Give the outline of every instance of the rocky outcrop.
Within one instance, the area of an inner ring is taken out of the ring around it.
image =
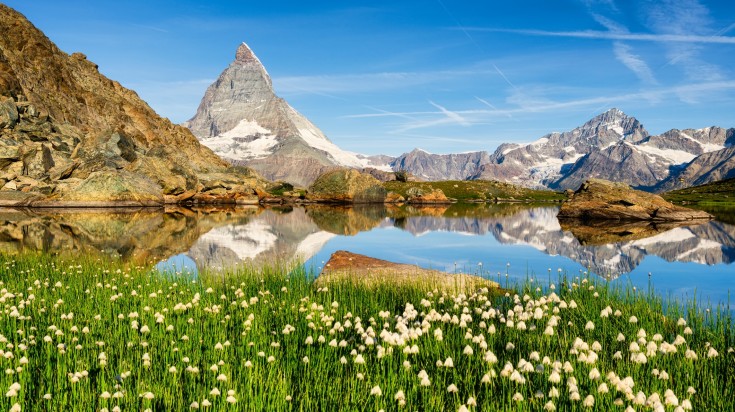
[[[269,180],[281,180],[303,186],[309,185],[321,174],[333,167],[350,167],[361,168],[367,163],[351,153],[342,150],[330,141],[318,128],[281,98],[275,95],[270,77],[261,62],[246,44],[242,43],[236,51],[235,59],[207,90],[194,116],[184,124],[199,138],[202,143],[233,164],[252,167]]]
[[[712,219],[711,215],[705,212],[674,205],[659,196],[645,192],[631,189],[628,185],[621,183],[615,183],[599,179],[590,179],[583,184],[573,195],[570,199],[563,203],[558,214],[558,219],[579,219],[584,221],[595,220],[608,220],[631,221],[639,220],[648,221],[683,221],[699,219]]]
[[[442,190],[437,188],[433,188],[429,190],[424,190],[418,187],[411,187],[406,191],[407,197],[406,202],[410,204],[447,204],[452,202],[447,198]]]
[[[386,189],[382,186],[381,182],[369,174],[361,173],[353,169],[338,169],[326,173],[320,176],[308,189],[307,199],[318,202],[335,203],[381,203],[385,201],[387,194]]]
[[[96,65],[79,52],[69,55],[63,52],[20,14],[5,5],[0,5],[0,90],[0,175],[4,182],[0,192],[0,203],[8,205],[76,206],[87,205],[156,205],[186,201],[230,202],[233,198],[256,195],[262,179],[246,171],[232,169],[209,149],[201,145],[189,131],[159,116],[134,92],[100,74]],[[224,173],[239,184],[216,194],[210,193],[203,181],[210,173]]]
[[[435,270],[424,269],[413,265],[395,263],[345,251],[335,251],[314,283],[321,286],[342,282],[356,283],[368,287],[379,287],[387,285],[409,285],[441,290],[462,292],[471,291],[481,288],[498,288],[499,284],[477,276],[462,274],[452,274]]]

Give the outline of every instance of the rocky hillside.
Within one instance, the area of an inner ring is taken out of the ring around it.
[[[246,170],[236,172],[210,150],[202,146],[188,130],[160,117],[134,92],[100,74],[97,66],[80,53],[69,55],[62,51],[18,12],[0,3],[0,145],[0,203],[4,205],[88,205],[97,204],[150,205],[187,201],[208,202],[257,202],[258,178]]]
[[[233,164],[250,166],[270,180],[282,180],[304,186],[313,182],[321,173],[338,166],[358,168],[367,166],[369,162],[342,150],[331,142],[318,128],[281,98],[275,95],[270,77],[258,58],[246,44],[242,43],[237,50],[235,59],[208,88],[193,118],[184,123],[204,144],[216,153]]]

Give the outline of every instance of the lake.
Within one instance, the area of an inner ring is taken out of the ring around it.
[[[558,275],[579,276],[588,273],[615,284],[624,284],[646,289],[653,286],[657,293],[678,299],[694,298],[706,305],[727,304],[730,292],[735,289],[735,226],[718,220],[690,225],[666,225],[639,224],[591,226],[561,223],[556,219],[557,207],[510,204],[456,204],[447,206],[418,208],[375,205],[340,207],[317,205],[278,207],[127,209],[34,210],[0,209],[0,254],[15,254],[26,251],[74,256],[85,255],[117,259],[137,265],[154,264],[162,271],[215,274],[241,265],[305,264],[306,268],[317,273],[335,250],[345,250],[387,260],[447,271],[479,274],[503,284],[531,278],[542,283],[554,282]]]

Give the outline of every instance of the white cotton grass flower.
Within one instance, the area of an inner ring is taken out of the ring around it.
[[[447,388],[447,392],[450,393],[457,393],[458,391],[458,387],[454,384],[450,384]]]
[[[371,389],[370,394],[371,396],[375,396],[378,397],[382,396],[382,391],[380,387],[376,385]]]
[[[583,401],[582,403],[584,407],[590,408],[594,406],[595,400],[595,399],[593,395],[588,395]]]
[[[544,411],[551,412],[556,411],[556,407],[553,401],[549,400],[543,407]]]
[[[513,395],[512,400],[518,402],[522,402],[524,399],[523,395],[521,393],[517,392]]]
[[[209,395],[217,397],[216,396],[222,395],[218,388],[214,387],[209,393]]]

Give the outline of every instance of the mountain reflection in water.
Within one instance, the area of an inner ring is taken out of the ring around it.
[[[259,267],[278,263],[292,265],[307,261],[319,253],[331,240],[347,247],[368,232],[378,238],[379,246],[370,250],[372,257],[391,258],[388,253],[411,248],[411,240],[385,229],[396,228],[416,238],[437,232],[475,236],[481,245],[487,245],[487,259],[503,257],[505,245],[531,245],[524,252],[529,260],[545,262],[543,267],[532,268],[537,274],[560,263],[547,263],[544,258],[563,256],[594,273],[609,279],[631,272],[648,256],[656,256],[668,262],[690,262],[702,264],[702,272],[707,270],[705,265],[730,264],[735,260],[735,226],[717,221],[679,225],[626,224],[621,226],[570,224],[560,225],[555,207],[533,207],[517,204],[491,205],[454,204],[449,206],[423,208],[374,205],[343,207],[312,205],[297,207],[261,208],[255,207],[186,209],[182,208],[153,209],[39,210],[0,209],[0,253],[15,254],[24,251],[40,251],[44,253],[111,257],[135,264],[160,263],[161,268],[175,256],[184,256],[195,265],[192,270],[206,269],[210,272],[246,265]],[[439,242],[412,251],[415,260],[401,263],[425,262],[434,267],[443,265],[436,258],[438,248],[454,254],[455,261],[464,259],[463,247]]]

